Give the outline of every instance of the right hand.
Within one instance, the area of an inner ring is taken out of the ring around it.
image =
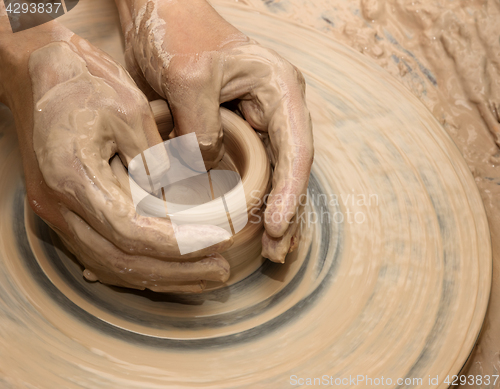
[[[106,284],[164,292],[202,292],[206,280],[225,282],[229,275],[229,263],[216,252],[226,250],[232,243],[232,236],[220,227],[199,225],[177,226],[165,218],[145,217],[137,214],[127,186],[120,183],[110,166],[110,159],[117,153],[125,166],[139,153],[162,141],[147,100],[121,66],[104,53],[94,48],[86,41],[74,35],[66,42],[48,43],[36,48],[27,59],[28,83],[18,88],[17,95],[11,92],[10,106],[14,113],[21,146],[25,170],[29,203],[37,214],[52,227],[85,267],[84,275],[91,280],[98,280]],[[208,236],[220,238],[220,243],[181,257],[176,239],[204,239]],[[29,97],[20,95],[28,90]]]
[[[224,154],[222,125],[219,106],[224,102],[237,101],[240,112],[250,126],[262,134],[267,133],[270,153],[273,166],[272,189],[266,205],[262,243],[262,256],[276,262],[283,263],[287,254],[297,248],[300,232],[299,223],[302,210],[300,203],[306,194],[314,154],[311,118],[306,103],[304,78],[298,69],[274,51],[261,46],[222,18],[205,0],[168,1],[136,0],[117,0],[126,46],[125,57],[129,72],[143,92],[152,99],[161,98],[167,100],[172,113],[176,137],[195,131],[207,169],[215,167]]]

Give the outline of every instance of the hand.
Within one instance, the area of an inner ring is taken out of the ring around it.
[[[52,227],[85,267],[84,275],[90,280],[99,280],[106,284],[165,292],[200,292],[208,280],[225,282],[229,275],[229,264],[216,252],[226,250],[232,243],[232,238],[226,231],[214,226],[176,226],[164,218],[143,217],[137,214],[129,193],[128,181],[122,185],[110,166],[110,159],[117,154],[125,166],[139,153],[163,141],[159,135],[147,100],[124,70],[108,56],[66,30],[66,41],[51,42],[52,37],[58,33],[51,30],[47,40],[33,39],[26,56],[20,55],[10,64],[12,79],[8,104],[14,114],[23,156],[29,201],[35,212]],[[222,242],[188,256],[180,256],[177,244],[178,239],[191,240],[195,236],[219,236]],[[5,59],[9,50],[2,45],[0,60]],[[11,43],[11,54],[19,46]]]
[[[161,97],[167,100],[173,114],[176,136],[195,131],[208,169],[214,167],[223,156],[222,133],[219,104],[237,99],[239,108],[245,118],[253,128],[269,135],[271,156],[274,167],[272,190],[266,209],[264,223],[266,231],[263,237],[263,256],[277,262],[283,262],[286,254],[297,246],[298,225],[295,220],[301,196],[305,196],[313,157],[312,125],[305,101],[305,83],[300,71],[273,51],[265,48],[247,37],[219,16],[205,0],[168,1],[128,0],[116,0],[125,35],[127,67],[137,83],[151,99]]]

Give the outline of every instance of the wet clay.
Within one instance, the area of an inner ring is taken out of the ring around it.
[[[481,198],[465,161],[440,124],[415,96],[374,63],[324,35],[282,19],[251,12],[246,7],[219,6],[222,15],[251,37],[281,54],[301,69],[307,82],[307,101],[313,119],[316,155],[309,183],[309,199],[301,244],[283,265],[267,262],[243,279],[228,281],[227,287],[193,296],[176,297],[114,288],[83,281],[80,269],[47,226],[26,209],[18,149],[12,132],[12,118],[4,107],[1,112],[4,137],[0,138],[1,179],[12,191],[0,192],[3,219],[0,223],[0,309],[6,313],[0,323],[2,337],[0,357],[1,379],[13,387],[130,388],[200,387],[209,388],[286,388],[298,379],[329,377],[340,380],[359,375],[393,381],[384,387],[397,387],[398,378],[423,379],[412,387],[445,389],[445,383],[428,384],[428,376],[455,374],[462,368],[479,333],[488,301],[491,272],[491,256],[488,226]],[[83,33],[81,14],[105,14],[112,3],[88,0],[61,20]],[[116,39],[120,31],[111,29],[98,39]],[[355,387],[372,388],[373,384],[363,378]]]

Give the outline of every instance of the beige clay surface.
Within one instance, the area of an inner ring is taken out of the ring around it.
[[[307,99],[314,125],[316,157],[311,177],[303,238],[299,247],[283,265],[253,259],[258,269],[242,278],[235,272],[226,287],[191,297],[160,296],[145,292],[135,292],[84,282],[79,265],[71,261],[51,231],[25,207],[20,163],[8,110],[2,109],[0,149],[2,183],[13,190],[1,192],[2,210],[0,256],[3,271],[0,275],[1,342],[0,377],[13,387],[162,388],[166,387],[271,388],[289,387],[291,376],[343,378],[360,375],[393,381],[385,387],[396,387],[398,378],[423,379],[408,387],[448,387],[443,381],[447,374],[457,374],[465,362],[481,328],[488,301],[491,272],[491,256],[488,226],[477,187],[460,153],[442,127],[418,99],[374,63],[318,32],[237,6],[220,5],[221,14],[254,39],[274,49],[301,69],[308,84]],[[74,31],[119,58],[119,32],[113,4],[97,0],[84,2],[64,19]],[[81,17],[97,14],[110,17],[95,29],[83,30]],[[441,377],[437,385],[428,383],[428,377]],[[356,387],[373,387],[363,382]]]

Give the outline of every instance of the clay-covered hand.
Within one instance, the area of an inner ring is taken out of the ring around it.
[[[113,156],[118,155],[125,166],[139,153],[162,141],[146,98],[136,86],[125,70],[104,53],[91,46],[83,39],[74,36],[66,41],[49,43],[33,51],[27,61],[27,87],[21,84],[8,103],[14,113],[22,150],[26,176],[28,199],[35,212],[51,226],[86,268],[84,275],[90,280],[98,280],[106,284],[165,292],[200,292],[208,280],[225,282],[229,275],[229,263],[216,252],[226,250],[232,243],[232,238],[226,231],[214,226],[176,226],[164,218],[144,217],[137,214],[129,192],[128,181],[120,182],[109,163]],[[203,239],[218,236],[220,243],[186,256],[180,256],[178,245],[179,240]]]
[[[304,203],[313,156],[313,144],[311,118],[305,102],[305,81],[299,70],[272,50],[263,47],[243,34],[225,20],[204,0],[169,1],[155,0],[116,0],[119,9],[126,42],[126,57],[128,69],[140,87],[150,99],[162,97],[167,100],[173,115],[176,136],[195,131],[208,169],[214,167],[223,156],[222,133],[219,105],[235,99],[242,114],[253,128],[264,134],[268,134],[268,144],[274,168],[271,194],[268,200],[264,221],[266,231],[263,237],[263,256],[277,262],[283,262],[286,254],[297,246],[299,232],[297,218],[300,202]]]

